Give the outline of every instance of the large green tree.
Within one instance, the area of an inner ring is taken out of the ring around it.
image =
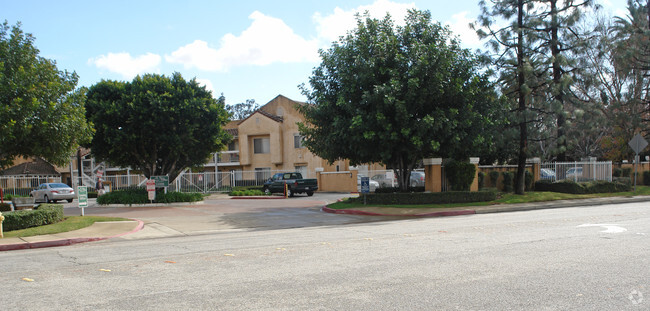
[[[429,12],[413,10],[408,13],[404,26],[395,26],[389,15],[381,20],[358,16],[356,28],[326,50],[320,50],[322,61],[309,79],[310,88],[303,86],[303,91],[311,104],[301,106],[307,122],[300,126],[306,145],[312,152],[331,162],[341,159],[349,159],[352,164],[379,162],[393,168],[396,172],[400,189],[406,191],[411,171],[422,158],[432,156],[450,157],[463,160],[489,149],[492,135],[486,135],[494,124],[494,118],[499,112],[497,96],[485,74],[481,74],[477,59],[467,50],[462,49],[449,30],[432,21]]]
[[[245,103],[238,103],[234,105],[227,105],[226,108],[230,115],[230,120],[241,120],[245,119],[260,108],[260,105],[256,103],[254,99],[247,99]]]
[[[92,135],[92,128],[86,121],[84,104],[85,98],[83,90],[76,90],[78,79],[77,74],[58,70],[55,61],[39,56],[39,51],[34,44],[34,37],[20,30],[20,24],[10,27],[6,21],[0,27],[0,167],[10,165],[16,156],[37,156],[55,164],[62,165],[69,161],[71,156],[80,144],[89,141]]]
[[[95,123],[96,133],[90,146],[95,157],[115,165],[141,170],[145,176],[166,175],[173,181],[184,168],[203,164],[209,157],[211,153],[220,150],[231,138],[222,128],[229,118],[224,106],[224,98],[215,99],[205,87],[199,85],[195,79],[187,81],[177,72],[170,77],[152,74],[137,77],[131,82],[102,81],[90,87],[87,96],[87,117]]]

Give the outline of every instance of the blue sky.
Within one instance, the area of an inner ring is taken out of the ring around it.
[[[169,1],[165,0],[147,1],[68,1],[0,0],[0,19],[8,21],[10,25],[21,22],[23,31],[34,35],[42,56],[56,60],[59,70],[76,71],[80,78],[79,86],[90,86],[104,79],[131,81],[136,74],[153,73],[169,75],[178,70],[186,79],[196,78],[217,95],[224,93],[227,104],[236,104],[252,98],[262,105],[280,94],[296,100],[305,100],[297,86],[307,82],[312,70],[319,64],[317,49],[328,47],[331,42],[354,26],[353,13],[369,10],[373,16],[383,17],[388,10],[395,20],[402,20],[406,10],[411,7],[431,11],[434,19],[450,26],[468,48],[479,48],[481,44],[467,25],[479,15],[478,0],[430,1],[401,1],[397,0],[345,1],[230,1],[210,0]],[[616,15],[625,14],[625,0],[598,0],[604,10]]]

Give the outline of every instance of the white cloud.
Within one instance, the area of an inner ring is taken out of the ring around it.
[[[88,63],[94,65],[98,68],[107,70],[121,75],[126,79],[133,79],[136,75],[149,72],[157,72],[159,64],[161,63],[161,56],[151,53],[138,56],[134,58],[128,53],[109,53],[106,55],[101,55],[95,58],[88,59]]]
[[[280,19],[267,16],[255,10],[249,17],[254,22],[238,36],[229,33],[222,38],[218,49],[209,46],[207,42],[200,40],[195,41],[178,49],[165,57],[166,62],[183,64],[185,68],[196,68],[207,71],[227,71],[230,67],[246,65],[255,65],[262,66],[274,63],[309,62],[318,62],[318,44],[316,40],[306,40],[298,35]]]
[[[211,91],[213,97],[217,98],[220,94],[217,94],[215,90],[211,81],[207,79],[202,79],[196,78],[197,83],[202,86],[205,86],[207,90]]]
[[[323,40],[325,45],[329,45],[332,41],[337,41],[340,36],[344,36],[349,31],[356,27],[355,13],[363,14],[367,11],[372,18],[382,19],[389,13],[392,19],[399,25],[403,24],[408,10],[416,7],[414,3],[398,3],[385,0],[378,0],[369,5],[360,6],[354,9],[348,10],[344,10],[338,7],[335,8],[333,13],[328,15],[323,15],[319,12],[314,14],[313,19],[317,26],[318,35],[319,39]]]
[[[451,20],[444,23],[448,26],[455,36],[458,36],[461,41],[461,45],[466,48],[469,48],[473,49],[481,47],[481,43],[475,30],[471,29],[469,24],[475,20],[467,18],[469,11],[464,11],[457,14],[452,15]]]

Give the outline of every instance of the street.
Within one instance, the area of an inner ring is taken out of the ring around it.
[[[329,225],[249,230],[225,230],[193,235],[140,239],[115,239],[66,247],[0,252],[3,269],[0,288],[6,294],[2,304],[2,310],[186,310],[190,309],[249,310],[505,310],[647,310],[650,302],[650,214],[647,203],[627,204],[436,218],[375,220],[371,217],[357,216],[354,222]],[[361,218],[374,221],[362,223]]]

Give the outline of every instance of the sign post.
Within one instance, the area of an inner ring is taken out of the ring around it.
[[[154,179],[150,179],[146,181],[146,187],[148,195],[148,199],[152,202],[149,203],[154,203],[151,201],[155,200],[155,196],[156,182]]]
[[[641,134],[636,134],[628,144],[635,152],[634,167],[634,191],[636,191],[637,177],[637,167],[639,160],[639,153],[644,149],[647,147],[648,143],[643,137]]]
[[[362,177],[360,178],[361,186],[361,192],[363,196],[364,200],[364,205],[366,205],[366,197],[369,192],[370,192],[369,181],[369,177]]]
[[[84,216],[84,210],[88,205],[88,200],[87,187],[85,186],[79,186],[77,187],[78,199],[78,205],[80,209],[81,207],[81,216]]]

